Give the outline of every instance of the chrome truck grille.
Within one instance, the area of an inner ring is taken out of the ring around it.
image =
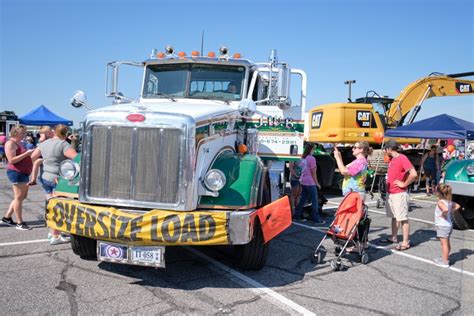
[[[183,170],[186,164],[186,145],[185,129],[174,127],[163,128],[127,126],[93,125],[88,127],[88,133],[82,160],[82,169],[86,176],[81,179],[81,200],[101,204],[151,208],[164,207],[170,209],[177,209],[179,204],[184,203],[180,188],[183,181]]]

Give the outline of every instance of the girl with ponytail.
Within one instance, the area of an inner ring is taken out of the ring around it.
[[[459,204],[451,201],[452,197],[452,190],[450,186],[445,184],[438,184],[437,190],[438,202],[435,209],[435,224],[437,235],[441,243],[442,257],[434,259],[435,264],[442,267],[449,267],[449,254],[451,249],[450,240],[450,236],[452,232],[452,224],[451,215],[452,211],[460,208]]]

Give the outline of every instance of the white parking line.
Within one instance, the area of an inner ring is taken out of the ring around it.
[[[420,257],[385,247],[369,243],[369,246],[376,249],[380,249],[398,255],[403,256],[422,262],[431,264],[436,265],[433,261]],[[328,228],[323,228],[315,227],[307,225],[301,223],[293,222],[293,226],[294,225],[321,232],[326,234]],[[458,273],[469,276],[474,277],[474,273],[472,272],[450,266],[449,269]],[[410,218],[410,220],[413,220],[430,224],[434,225],[434,222],[427,221],[419,219]],[[385,215],[385,212],[368,209],[370,210],[368,211]],[[339,205],[340,203],[329,201],[327,202],[335,205]],[[467,231],[473,231],[472,229]]]
[[[39,239],[37,240],[30,240],[14,242],[2,243],[0,243],[0,247],[2,246],[6,246],[19,245],[23,244],[38,243],[50,241],[47,239]]]
[[[298,304],[282,295],[272,290],[264,285],[253,279],[219,262],[199,251],[188,247],[184,247],[189,251],[195,255],[207,261],[219,269],[228,273],[240,280],[254,287],[254,289],[249,289],[259,294],[263,293],[267,295],[270,300],[286,310],[290,308],[290,313],[297,312],[303,315],[314,315],[316,314],[310,311]]]
[[[184,247],[189,251],[195,255],[207,261],[219,269],[224,271],[230,274],[238,279],[243,282],[254,287],[255,288],[250,290],[262,295],[262,291],[266,295],[268,299],[275,303],[279,306],[288,311],[292,313],[296,312],[303,315],[314,315],[316,314],[310,311],[298,304],[282,295],[274,291],[262,284],[255,280],[250,278],[239,272],[219,262],[196,250],[189,247]],[[8,246],[26,244],[46,242],[49,240],[47,239],[39,239],[37,240],[31,240],[15,242],[0,243],[0,247],[3,246]]]

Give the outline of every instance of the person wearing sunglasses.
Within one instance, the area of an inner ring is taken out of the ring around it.
[[[367,142],[363,141],[355,143],[352,149],[352,154],[356,159],[347,165],[344,165],[341,153],[335,146],[334,151],[334,156],[336,160],[339,171],[344,177],[342,188],[343,195],[345,196],[351,192],[358,192],[361,196],[362,200],[365,201],[365,184],[368,172],[368,164],[367,157],[372,154],[372,149]]]

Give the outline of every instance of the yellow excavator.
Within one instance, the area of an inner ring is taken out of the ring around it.
[[[474,95],[474,80],[463,80],[458,78],[474,76],[474,71],[456,74],[446,75],[438,73],[433,73],[410,84],[394,99],[379,96],[375,91],[369,91],[364,98],[358,98],[355,102],[343,103],[335,103],[318,106],[309,111],[309,126],[308,141],[320,143],[354,143],[358,141],[367,141],[375,147],[381,143],[385,130],[412,123],[425,100],[433,97]],[[420,140],[412,139],[403,139],[403,143],[414,143]]]
[[[380,148],[385,132],[388,129],[412,123],[425,100],[434,97],[451,96],[474,95],[474,80],[465,80],[460,78],[474,76],[474,71],[448,75],[437,73],[433,73],[410,84],[394,99],[380,96],[374,91],[368,91],[365,97],[359,98],[354,102],[349,98],[349,103],[335,103],[318,106],[312,109],[309,113],[307,131],[308,141],[318,143],[351,144],[360,141],[367,141],[375,149]],[[338,182],[334,171],[335,163],[331,156],[322,154],[319,160],[323,188],[333,186]],[[406,153],[417,168],[421,155],[414,150]],[[350,150],[342,150],[344,163],[350,162],[353,158]],[[420,143],[420,139],[409,139],[396,139],[401,144],[413,144]],[[373,154],[372,159],[380,160],[380,155]]]

